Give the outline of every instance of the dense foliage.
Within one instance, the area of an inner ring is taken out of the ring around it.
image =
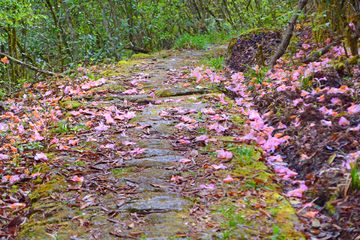
[[[179,36],[191,36],[195,34],[212,34],[220,32],[267,26],[273,27],[284,23],[288,16],[287,10],[291,9],[291,2],[271,0],[256,1],[236,0],[159,0],[155,1],[129,0],[124,1],[114,0],[101,1],[95,0],[88,1],[78,0],[24,0],[20,1],[6,0],[0,0],[0,37],[1,51],[36,66],[57,72],[74,63],[85,62],[107,58],[118,60],[125,56],[129,56],[133,50],[137,51],[150,51],[172,47]],[[24,77],[24,74],[12,69],[11,78],[14,81]]]
[[[145,52],[170,48],[174,46],[180,47],[201,48],[206,46],[205,42],[212,39],[216,41],[217,35],[221,33],[230,36],[230,32],[238,32],[249,29],[262,27],[277,28],[284,28],[292,15],[298,1],[292,0],[287,1],[271,0],[158,0],[154,1],[134,0],[92,0],[88,1],[80,0],[0,0],[0,48],[1,52],[38,68],[56,72],[62,72],[67,68],[82,63],[88,64],[92,62],[105,59],[118,61],[125,57],[129,57],[133,52]],[[330,36],[334,38],[346,34],[355,53],[358,36],[347,25],[352,22],[360,24],[358,12],[359,8],[359,1],[352,0],[339,2],[333,0],[309,1],[300,20],[309,22],[319,42],[323,42]],[[21,65],[12,65],[7,69],[1,64],[0,75],[6,82],[21,83],[30,76]]]

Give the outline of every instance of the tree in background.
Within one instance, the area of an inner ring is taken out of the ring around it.
[[[271,28],[284,29],[293,15],[299,0],[284,1],[276,0],[156,0],[152,1],[136,0],[24,0],[17,1],[9,0],[0,0],[0,47],[2,53],[34,68],[30,68],[25,65],[15,64],[12,60],[8,70],[2,69],[0,75],[7,78],[7,70],[12,82],[27,78],[33,78],[35,69],[47,71],[37,71],[36,76],[46,73],[62,72],[81,63],[89,63],[106,59],[117,61],[129,56],[133,53],[154,51],[172,47],[177,39],[183,35],[194,35],[199,34],[215,36],[220,33],[240,32],[254,28]],[[334,0],[309,0],[300,18],[311,24],[317,43],[323,43],[328,38],[345,37],[353,55],[357,52],[360,22],[359,12],[359,0],[341,0],[340,4]]]

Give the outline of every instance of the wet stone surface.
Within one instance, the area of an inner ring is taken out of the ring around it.
[[[169,167],[178,164],[180,159],[185,158],[181,156],[172,155],[168,155],[170,156],[158,156],[150,158],[146,158],[136,159],[129,161],[126,162],[128,166],[147,167]]]
[[[191,201],[186,200],[179,194],[167,192],[145,192],[136,195],[136,198],[129,203],[124,204],[120,209],[122,211],[132,212],[153,211],[158,211],[162,212],[171,211],[169,212],[178,211],[187,211],[188,207],[191,205]]]

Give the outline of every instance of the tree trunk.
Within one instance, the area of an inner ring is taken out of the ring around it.
[[[69,29],[70,33],[70,38],[71,36],[73,54],[72,55],[74,61],[77,61],[78,59],[78,47],[76,41],[76,32],[73,25],[71,21],[71,18],[68,4],[67,4],[66,0],[63,0],[63,4],[65,13],[65,19]]]
[[[284,36],[280,45],[274,55],[271,59],[270,62],[270,66],[274,67],[273,66],[277,63],[276,62],[285,52],[289,44],[292,37],[295,25],[298,18],[302,10],[305,6],[306,5],[308,0],[300,0],[297,7],[296,12],[291,18],[286,32]]]
[[[106,14],[105,10],[106,10],[104,5],[102,1],[102,0],[99,1],[101,9],[101,13],[103,24],[105,28],[106,33],[108,37],[111,47],[112,48],[111,51],[115,56],[116,60],[118,60],[117,50],[116,48],[116,44],[112,36],[112,34],[109,28],[109,24],[108,23]]]

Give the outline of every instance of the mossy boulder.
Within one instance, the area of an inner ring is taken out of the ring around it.
[[[133,65],[129,62],[124,60],[122,60],[117,63],[117,67],[124,65]]]
[[[118,91],[122,92],[126,89],[124,87],[118,84],[108,84],[104,85],[100,87],[94,88],[88,91],[92,92],[96,92],[106,90]]]
[[[137,54],[132,55],[131,59],[145,59],[152,58],[153,56],[149,54],[139,53]]]
[[[157,96],[164,97],[168,97],[173,96],[173,94],[171,90],[169,89],[162,89],[164,90],[159,90],[155,92],[156,97]]]
[[[249,69],[248,66],[252,67],[260,62],[263,64],[271,57],[272,53],[276,50],[279,45],[281,41],[282,36],[281,32],[275,29],[265,28],[258,28],[252,29],[242,33],[238,38],[232,39],[230,43],[228,48],[229,58],[228,63],[230,68],[234,70],[239,72],[243,72]]]
[[[72,109],[76,109],[82,106],[83,106],[83,104],[77,101],[71,101],[73,100],[69,101],[60,102],[60,105],[64,108],[74,110]]]
[[[264,33],[275,32],[279,31],[279,29],[273,28],[268,28],[265,27],[261,28],[255,28],[247,30],[240,34],[240,36],[248,36],[252,34],[260,34]]]

